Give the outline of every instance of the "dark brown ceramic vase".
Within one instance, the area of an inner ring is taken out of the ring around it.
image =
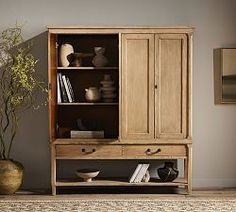
[[[161,181],[166,182],[171,182],[177,178],[179,173],[179,171],[175,168],[174,167],[174,163],[172,162],[165,162],[165,163],[164,167],[158,169],[157,171],[159,176],[161,180]]]
[[[22,183],[23,179],[23,175],[24,169],[23,165],[18,162],[11,160],[0,160],[0,194],[14,194],[20,187]]]

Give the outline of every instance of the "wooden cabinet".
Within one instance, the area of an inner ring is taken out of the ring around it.
[[[156,186],[184,186],[190,194],[191,190],[192,149],[191,126],[191,67],[192,35],[193,29],[188,27],[67,27],[49,27],[48,42],[49,53],[48,60],[49,92],[49,124],[51,152],[51,172],[52,192],[55,196],[58,187],[63,186]],[[166,183],[153,180],[148,183],[129,184],[127,179],[116,180],[112,179],[95,180],[90,183],[78,181],[63,181],[57,171],[57,167],[61,160],[87,160],[87,159],[95,161],[101,159],[124,160],[128,159],[145,160],[180,159],[184,161],[184,168],[183,179],[178,179],[173,182]],[[72,44],[75,52],[93,53],[93,47],[100,46],[107,48],[105,55],[109,62],[105,67],[95,67],[92,63],[92,57],[83,60],[83,65],[78,67],[60,67],[58,60],[60,46],[65,43]],[[100,87],[105,75],[110,75],[116,90],[116,96],[112,102],[106,102],[102,99],[98,102],[87,102],[84,89],[92,86]],[[78,119],[90,123],[90,127],[101,129],[105,132],[103,138],[70,138],[70,130],[76,130]],[[59,73],[63,75],[70,80],[75,94],[75,102],[58,102],[57,78]]]

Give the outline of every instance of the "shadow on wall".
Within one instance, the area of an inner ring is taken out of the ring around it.
[[[19,161],[23,164],[25,169],[25,173],[23,185],[23,188],[48,188],[50,185],[50,155],[48,137],[48,106],[42,106],[37,110],[31,109],[26,111],[22,114],[21,119],[19,124],[19,128],[15,140],[12,151],[12,158]],[[39,76],[41,80],[45,81],[47,86],[47,32],[44,32],[29,40],[25,41],[24,45],[31,42],[33,42],[32,53],[38,61],[36,68],[36,71]],[[45,101],[45,97],[44,99],[41,93],[38,97],[39,102]]]

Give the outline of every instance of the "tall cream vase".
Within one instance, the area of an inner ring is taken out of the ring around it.
[[[74,53],[74,49],[72,45],[70,44],[64,43],[66,44],[62,44],[60,47],[59,56],[59,65],[63,67],[67,67],[69,66],[69,62],[67,58],[68,55],[72,53]]]

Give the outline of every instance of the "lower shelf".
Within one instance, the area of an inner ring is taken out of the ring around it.
[[[78,179],[66,180],[60,180],[56,182],[56,186],[186,186],[188,181],[182,178],[178,178],[172,182],[162,182],[158,179],[151,179],[151,181],[146,183],[145,182],[137,183],[130,183],[126,180],[128,179],[95,179],[91,182],[85,182],[76,180]]]

